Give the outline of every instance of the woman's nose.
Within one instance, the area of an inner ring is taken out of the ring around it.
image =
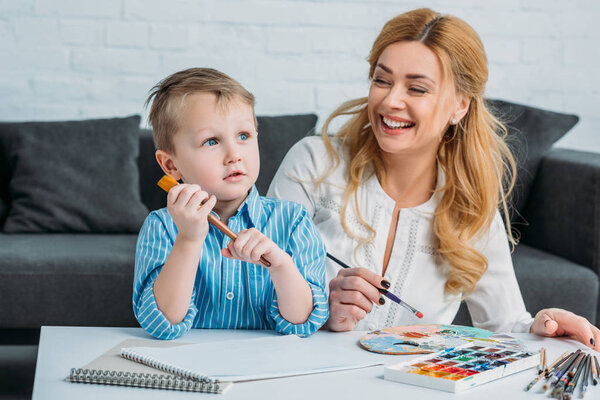
[[[404,92],[401,88],[394,86],[387,92],[386,96],[383,101],[383,103],[387,108],[392,109],[402,109],[406,107]]]

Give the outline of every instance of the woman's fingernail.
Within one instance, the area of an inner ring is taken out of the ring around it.
[[[544,322],[544,326],[546,327],[547,323],[551,320],[547,320]]]
[[[385,303],[385,299],[382,297],[379,298],[379,303],[380,305],[384,305]]]
[[[593,338],[590,338],[590,341],[591,345],[595,347],[595,342]]]
[[[381,284],[384,288],[389,289],[391,285],[387,280],[383,280],[382,279]]]

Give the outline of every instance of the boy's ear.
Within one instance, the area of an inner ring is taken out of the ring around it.
[[[171,154],[163,150],[156,150],[155,155],[157,161],[164,173],[172,177],[177,180],[181,179],[182,174],[177,168],[174,162],[173,158]]]

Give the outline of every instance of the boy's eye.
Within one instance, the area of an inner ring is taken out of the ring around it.
[[[213,146],[218,144],[217,140],[213,138],[206,140],[203,144],[203,146]]]
[[[246,133],[240,133],[238,136],[240,140],[244,141],[247,140],[249,135]]]

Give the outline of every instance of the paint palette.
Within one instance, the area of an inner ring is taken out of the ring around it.
[[[409,361],[384,367],[384,379],[441,390],[451,392],[458,392],[537,366],[540,360],[540,354],[516,350],[510,347],[496,346],[489,346],[484,343],[473,342],[416,358]]]
[[[429,324],[390,327],[370,332],[360,339],[360,346],[369,351],[385,354],[417,354],[430,353],[476,341],[485,343],[489,346],[497,346],[508,347],[518,350],[524,350],[525,346],[517,339],[511,336],[503,334],[498,334],[479,328],[456,325]]]

